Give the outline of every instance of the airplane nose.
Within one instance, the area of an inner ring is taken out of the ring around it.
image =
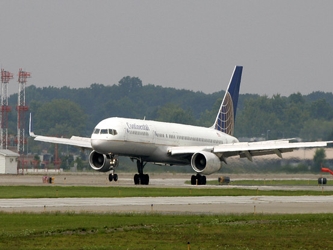
[[[107,144],[105,140],[96,139],[92,139],[91,142],[92,148],[96,151],[100,153],[108,154],[106,153],[108,153],[107,148]]]

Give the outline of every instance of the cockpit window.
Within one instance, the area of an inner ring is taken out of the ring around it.
[[[100,134],[108,134],[108,129],[101,129]]]
[[[100,129],[96,128],[93,133],[96,134],[106,134],[117,135],[117,131],[114,129]]]
[[[109,129],[109,134],[116,135],[117,135],[117,131],[113,129]]]

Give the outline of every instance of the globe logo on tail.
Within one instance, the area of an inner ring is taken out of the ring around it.
[[[216,124],[215,125],[215,129],[230,135],[233,135],[234,131],[234,116],[233,103],[231,95],[227,92],[225,96],[218,115]]]

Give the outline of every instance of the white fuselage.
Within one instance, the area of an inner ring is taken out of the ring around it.
[[[236,138],[216,130],[212,128],[208,128],[181,124],[161,122],[146,120],[119,118],[111,118],[105,119],[98,123],[93,132],[91,139],[92,148],[96,151],[103,154],[110,154],[127,156],[135,158],[140,158],[146,161],[151,162],[173,164],[187,164],[189,161],[179,160],[174,157],[170,157],[167,152],[169,147],[190,146],[201,146],[216,145],[239,142]]]

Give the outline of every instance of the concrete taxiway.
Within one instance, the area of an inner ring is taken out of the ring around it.
[[[235,197],[231,196],[207,196],[205,197],[148,197],[114,198],[62,198],[22,199],[0,199],[0,210],[7,212],[33,212],[37,213],[44,212],[71,212],[78,213],[87,212],[110,213],[169,213],[178,214],[182,213],[197,214],[214,214],[237,213],[252,213],[265,214],[280,213],[284,214],[317,213],[333,213],[333,196],[239,196]]]

